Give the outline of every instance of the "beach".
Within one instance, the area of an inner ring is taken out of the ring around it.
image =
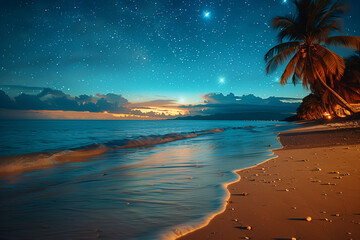
[[[182,240],[203,239],[340,239],[360,239],[360,134],[359,121],[342,123],[312,124],[280,133],[279,140],[283,148],[272,151],[278,156],[252,167],[238,171],[239,180],[227,186],[230,196],[223,211],[217,215],[205,226],[178,238]]]

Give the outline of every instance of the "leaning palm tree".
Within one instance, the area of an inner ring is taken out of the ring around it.
[[[277,17],[273,19],[273,28],[279,30],[278,36],[280,44],[272,48],[266,53],[265,58],[267,65],[266,69],[267,73],[273,72],[279,65],[289,61],[281,77],[280,85],[285,85],[291,77],[294,84],[302,81],[303,86],[314,91],[318,89],[323,89],[331,93],[337,99],[338,104],[353,112],[357,112],[346,100],[333,90],[334,82],[339,81],[344,73],[345,65],[343,58],[334,52],[327,48],[327,46],[341,46],[349,48],[360,49],[360,37],[350,36],[329,36],[336,31],[341,32],[341,28],[342,18],[348,9],[341,1],[332,2],[331,0],[293,0],[297,11],[296,15],[292,15],[283,17]]]

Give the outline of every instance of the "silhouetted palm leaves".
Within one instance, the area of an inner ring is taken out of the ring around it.
[[[341,31],[341,21],[348,8],[339,0],[334,3],[330,0],[293,0],[297,10],[297,14],[283,17],[277,17],[273,19],[273,27],[279,31],[278,38],[281,43],[268,51],[265,56],[266,66],[267,73],[271,73],[281,64],[288,62],[280,81],[282,85],[286,84],[290,78],[294,84],[301,82],[305,88],[309,87],[313,92],[317,91],[324,92],[336,98],[337,102],[342,106],[354,112],[355,110],[339,94],[334,91],[335,85],[341,80],[345,70],[345,64],[343,58],[334,52],[327,48],[327,46],[340,46],[357,49],[360,49],[360,37],[350,36],[329,36],[335,31]],[[288,42],[283,42],[283,40],[288,40]]]

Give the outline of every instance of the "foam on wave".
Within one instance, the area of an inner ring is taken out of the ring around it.
[[[17,172],[21,172],[34,169],[49,168],[61,163],[72,162],[79,162],[84,160],[102,155],[110,151],[114,151],[122,149],[131,149],[147,147],[179,140],[187,139],[209,134],[220,133],[226,129],[209,129],[207,130],[198,131],[187,133],[173,133],[162,135],[153,135],[142,137],[135,139],[124,139],[112,141],[102,144],[95,144],[73,149],[49,152],[26,154],[11,156],[0,157],[0,174],[7,174]]]

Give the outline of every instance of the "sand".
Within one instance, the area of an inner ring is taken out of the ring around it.
[[[359,125],[340,124],[334,125],[325,124],[309,126],[289,131],[280,134],[280,141],[285,148],[273,151],[278,157],[270,160],[251,168],[238,171],[240,180],[227,186],[231,194],[224,211],[213,218],[208,225],[179,238],[183,240],[218,239],[298,239],[360,239],[360,130]],[[306,217],[311,217],[311,221],[307,221]]]

